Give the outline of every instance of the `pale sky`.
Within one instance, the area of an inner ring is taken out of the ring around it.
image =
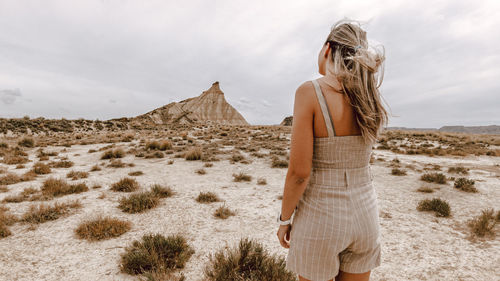
[[[334,1],[330,0],[288,1],[260,1],[221,0],[177,1],[155,0],[142,1],[94,0],[50,1],[0,0],[0,117],[32,117],[103,120],[122,117],[133,117],[172,102],[199,95],[218,80],[226,98],[251,124],[277,124],[292,113],[295,90],[305,81],[320,77],[317,68],[317,55],[331,27],[336,21],[346,17],[362,21],[371,41],[383,44],[386,51],[385,74],[381,92],[392,113],[389,126],[421,127],[440,127],[444,125],[500,125],[500,1],[399,1]]]

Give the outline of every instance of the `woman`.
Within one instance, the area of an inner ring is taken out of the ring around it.
[[[295,95],[289,167],[285,183],[281,211],[277,219],[280,223],[277,235],[282,246],[289,249],[285,267],[298,274],[300,280],[324,281],[329,280],[369,280],[370,271],[380,265],[381,251],[377,196],[372,184],[372,176],[369,164],[372,147],[382,126],[388,122],[387,112],[382,105],[378,89],[384,75],[377,75],[385,58],[383,50],[369,49],[366,33],[357,22],[342,20],[333,26],[319,54],[318,60],[319,72],[324,77],[303,83],[297,90]]]

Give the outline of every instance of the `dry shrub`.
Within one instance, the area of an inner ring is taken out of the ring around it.
[[[264,178],[260,178],[257,180],[257,184],[260,185],[265,185],[267,184],[267,180]]]
[[[119,181],[113,184],[112,183],[111,190],[115,191],[126,192],[131,192],[136,190],[140,187],[138,182],[135,179],[126,177],[119,180]]]
[[[420,179],[427,182],[434,182],[440,184],[444,184],[448,181],[447,180],[445,175],[441,173],[426,173],[422,175]]]
[[[462,174],[466,175],[467,174],[469,173],[469,169],[461,166],[458,166],[454,167],[449,167],[448,170],[449,173]]]
[[[151,188],[151,192],[157,197],[162,198],[170,197],[170,196],[174,195],[174,191],[169,187],[163,187],[162,185],[158,184],[153,184]]]
[[[400,176],[407,175],[407,172],[404,170],[402,169],[394,168],[391,170],[391,174],[393,175]]]
[[[31,205],[29,210],[22,216],[22,221],[30,223],[43,223],[47,221],[54,220],[64,216],[68,215],[72,209],[82,208],[81,202],[77,201],[66,203],[60,203],[56,202],[53,206],[48,205],[43,203],[37,206]]]
[[[500,210],[495,218],[494,214],[494,210],[492,208],[488,208],[481,211],[481,215],[478,216],[468,221],[467,225],[469,226],[473,234],[479,237],[483,237],[486,235],[493,237],[496,235],[495,230],[494,230],[496,223],[500,222]]]
[[[287,168],[289,164],[287,160],[283,160],[278,157],[274,156],[273,155],[271,167],[274,168]]]
[[[6,207],[0,206],[0,238],[3,238],[11,235],[12,234],[8,227],[9,226],[13,224],[18,221],[17,217],[8,213],[8,209]]]
[[[287,270],[285,265],[286,263],[284,258],[276,255],[270,255],[264,248],[262,244],[254,240],[247,238],[242,238],[239,243],[238,247],[227,249],[223,249],[215,253],[215,255],[210,254],[208,263],[205,267],[203,280],[212,281],[246,280],[253,281],[262,280],[285,281],[297,281],[295,273]]]
[[[102,154],[101,159],[110,159],[119,158],[123,158],[125,154],[124,150],[120,148],[116,148],[118,149],[111,149],[106,151]]]
[[[139,213],[151,209],[155,207],[159,204],[159,198],[152,192],[142,192],[140,193],[132,194],[128,197],[122,197],[119,201],[119,207],[123,212],[132,213]]]
[[[222,201],[220,199],[215,193],[211,192],[200,192],[196,200],[197,201],[201,203],[209,203]]]
[[[475,183],[475,181],[473,180],[461,177],[462,178],[459,178],[455,179],[454,186],[456,188],[466,192],[476,193],[479,191],[473,186]]]
[[[80,171],[71,171],[66,174],[67,178],[72,178],[70,179],[75,180],[83,178],[87,178],[89,174],[88,172]]]
[[[95,165],[91,167],[90,171],[92,172],[95,171],[100,171],[102,170],[100,166],[97,164],[95,164]]]
[[[215,210],[214,215],[214,217],[222,219],[226,219],[230,216],[233,216],[237,214],[228,208],[224,206],[226,205],[224,204],[225,205],[221,206]]]
[[[99,217],[96,219],[88,220],[81,223],[75,231],[78,237],[82,239],[86,239],[92,241],[108,239],[120,236],[131,229],[131,223],[127,221],[123,221],[115,218],[107,217]]]
[[[34,164],[32,170],[33,172],[39,175],[46,174],[47,174],[51,173],[51,169],[49,165],[39,162],[38,162]]]
[[[418,188],[417,191],[425,193],[430,193],[435,192],[433,191],[435,190],[430,187],[424,186],[422,186]]]
[[[24,164],[25,163],[29,162],[29,160],[27,157],[12,155],[5,155],[3,158],[2,162],[8,165]]]
[[[122,168],[126,166],[127,166],[127,164],[123,162],[119,159],[113,159],[115,160],[111,160],[110,164],[106,167],[118,168]]]
[[[69,184],[63,179],[50,177],[44,181],[42,186],[41,191],[43,195],[48,196],[57,197],[69,194],[79,193],[84,192],[89,190],[88,186],[85,183]]]
[[[133,172],[129,172],[128,175],[131,176],[140,176],[144,174],[142,171],[131,171]]]
[[[75,164],[71,161],[67,160],[62,160],[58,161],[52,161],[48,164],[52,167],[55,168],[69,168],[73,166]]]
[[[247,181],[251,181],[252,177],[249,175],[242,172],[237,173],[239,174],[233,174],[233,181],[236,182]]]
[[[449,217],[450,215],[450,207],[448,203],[448,202],[439,198],[433,198],[432,200],[426,199],[422,200],[418,203],[417,210],[420,211],[434,211],[436,216],[439,217]]]
[[[31,148],[35,146],[35,142],[32,138],[26,137],[25,137],[17,143],[19,144],[17,145],[21,146]]]
[[[134,241],[131,246],[127,247],[125,253],[121,255],[121,261],[120,268],[123,272],[134,275],[161,270],[173,271],[179,268],[184,268],[185,264],[194,253],[194,249],[188,244],[186,239],[181,235],[169,235],[167,238],[160,234],[147,234],[142,237],[142,241]]]
[[[206,174],[206,170],[202,168],[201,169],[197,169],[195,172],[198,174],[202,175]]]
[[[189,161],[200,160],[202,156],[202,152],[201,148],[197,147],[195,147],[188,151],[185,155],[185,159]]]
[[[22,181],[21,180],[21,179],[17,174],[11,173],[10,172],[0,177],[0,185],[8,185],[15,184]]]

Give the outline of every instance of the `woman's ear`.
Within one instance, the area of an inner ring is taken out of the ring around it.
[[[328,43],[326,43],[326,48],[324,54],[325,59],[327,59],[330,51],[331,50],[330,48],[330,44]]]

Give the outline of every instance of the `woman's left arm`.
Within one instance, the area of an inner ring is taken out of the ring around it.
[[[313,145],[313,137],[314,99],[310,96],[314,91],[312,83],[308,81],[302,84],[297,90],[295,96],[293,117],[289,166],[285,181],[281,210],[282,220],[286,220],[290,219],[297,204],[306,188],[310,175],[312,165]]]

